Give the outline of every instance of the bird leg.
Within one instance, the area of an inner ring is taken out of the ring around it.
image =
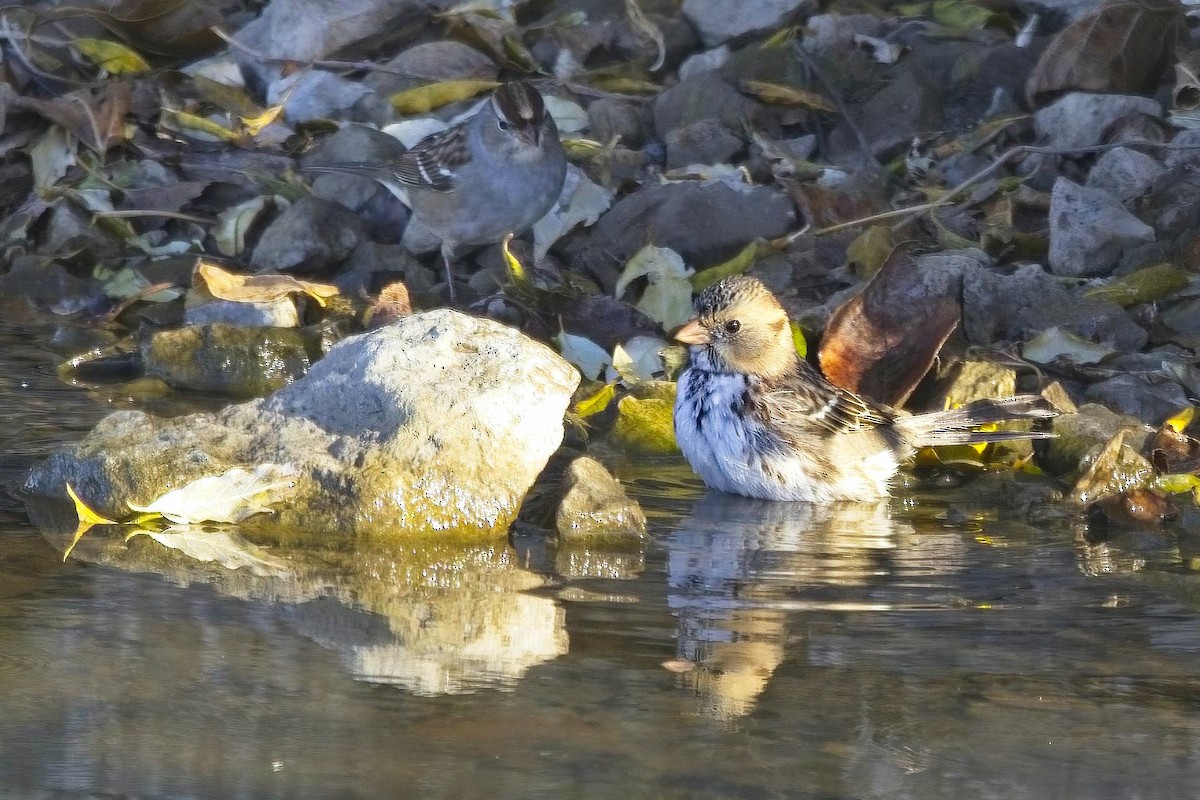
[[[447,283],[450,303],[454,304],[456,297],[454,285],[454,276],[452,267],[455,248],[453,243],[448,240],[443,240],[441,248],[441,255],[443,260]]]

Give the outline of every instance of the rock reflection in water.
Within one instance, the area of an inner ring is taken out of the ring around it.
[[[875,601],[861,590],[895,567],[898,533],[912,534],[911,527],[893,520],[887,504],[841,504],[829,506],[758,501],[710,491],[667,539],[668,555],[669,604],[679,619],[678,654],[696,667],[689,675],[707,713],[721,719],[733,719],[749,713],[784,656],[789,611],[815,607],[837,610],[882,610],[890,607],[887,601]]]
[[[504,539],[460,540],[421,537],[340,541],[328,536],[303,536],[254,542],[227,531],[221,535],[222,547],[242,546],[251,558],[268,553],[272,563],[287,564],[287,570],[226,569],[217,563],[203,563],[141,535],[126,541],[117,529],[96,528],[79,542],[71,557],[128,571],[154,573],[181,585],[204,582],[228,597],[268,603],[295,631],[340,654],[352,675],[365,681],[399,684],[411,692],[428,695],[513,686],[529,668],[568,652],[564,610],[552,599],[526,593],[543,585],[543,578],[522,568]],[[74,517],[44,506],[30,509],[51,545],[64,550]]]

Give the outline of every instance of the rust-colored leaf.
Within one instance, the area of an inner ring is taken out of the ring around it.
[[[832,383],[890,405],[902,405],[933,363],[942,345],[958,324],[960,308],[955,296],[933,295],[921,279],[917,265],[908,254],[895,253],[861,293],[847,302],[834,313],[825,332],[819,354],[820,367]]]
[[[381,327],[398,319],[412,314],[412,307],[409,293],[405,284],[399,280],[386,286],[380,291],[379,295],[364,314],[363,325],[369,329]]]
[[[1157,83],[1162,71],[1173,58],[1175,39],[1182,23],[1181,6],[1173,0],[1115,0],[1096,9],[1060,31],[1042,54],[1027,83],[1026,92],[1031,105],[1051,94],[1070,91],[1083,91],[1125,93],[1149,93]]]

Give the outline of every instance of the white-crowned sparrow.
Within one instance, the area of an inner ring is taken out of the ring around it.
[[[413,252],[424,252],[439,244],[453,298],[452,261],[460,247],[499,243],[507,233],[522,234],[547,213],[559,196],[565,179],[567,160],[554,123],[539,92],[526,81],[508,81],[497,88],[479,112],[459,124],[421,140],[393,163],[375,164],[358,162],[306,167],[310,171],[352,173],[376,178],[401,197],[413,212],[401,240]]]
[[[976,401],[954,410],[914,415],[876,403],[833,385],[796,353],[787,315],[773,294],[754,278],[732,277],[705,289],[695,300],[695,318],[674,333],[676,339],[689,345],[689,364],[679,378],[674,413],[675,436],[686,458],[708,487],[761,499],[821,502],[882,500],[888,496],[890,481],[902,463],[920,447],[1048,437],[1047,432],[979,431],[974,427],[1011,419],[1045,419],[1056,415],[1043,400],[1031,395]]]

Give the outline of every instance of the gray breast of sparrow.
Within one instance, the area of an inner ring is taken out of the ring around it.
[[[439,247],[453,288],[451,265],[460,247],[498,243],[507,233],[522,234],[548,212],[560,194],[566,174],[566,158],[555,125],[539,92],[526,81],[511,81],[499,86],[476,114],[457,125],[421,140],[392,164],[343,163],[309,168],[314,171],[366,174],[386,184],[407,203],[413,212],[402,241],[413,252],[422,252]]]
[[[972,430],[978,426],[1011,419],[1045,419],[1056,414],[1041,398],[1027,395],[998,400],[981,400],[954,410],[913,415],[871,401],[833,385],[795,352],[787,315],[773,294],[754,278],[732,277],[706,289],[695,299],[695,318],[675,332],[675,338],[689,345],[689,364],[679,378],[674,420],[678,444],[691,465],[709,488],[763,499],[820,502],[881,500],[888,496],[890,482],[902,463],[920,447],[1047,437],[1045,432]]]

